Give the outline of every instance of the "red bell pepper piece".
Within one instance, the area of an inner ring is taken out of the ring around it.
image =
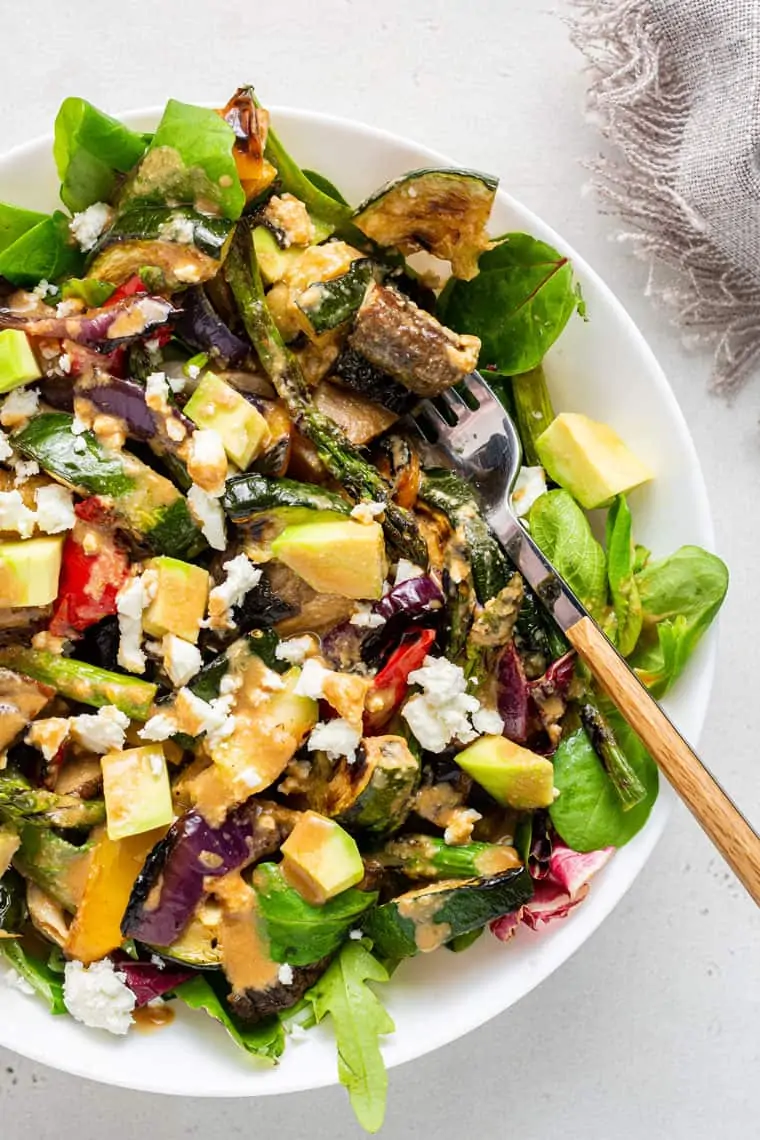
[[[114,293],[105,302],[103,307],[110,307],[127,298],[135,295],[147,293],[148,289],[140,276],[136,274],[131,277],[116,289]]]
[[[367,698],[364,725],[366,731],[376,731],[386,724],[403,702],[408,686],[409,674],[421,667],[436,637],[435,631],[431,629],[422,629],[414,638],[403,642],[390,657],[385,665],[376,675]]]
[[[53,635],[66,637],[83,631],[103,618],[116,613],[116,596],[129,574],[129,557],[110,532],[81,522],[67,537],[64,543],[58,595],[49,629]],[[94,514],[86,509],[88,500],[77,508],[77,514]],[[88,553],[93,539],[96,547]]]

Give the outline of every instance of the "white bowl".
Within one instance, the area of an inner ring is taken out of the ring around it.
[[[492,233],[522,229],[551,243],[571,257],[587,302],[589,322],[574,318],[546,360],[550,389],[558,409],[581,411],[611,424],[656,473],[655,483],[631,496],[637,540],[663,555],[683,543],[713,544],[713,532],[703,477],[689,432],[667,381],[642,336],[610,290],[556,233],[502,190],[494,206]],[[280,1065],[274,1069],[254,1068],[208,1017],[179,1008],[172,1027],[150,1035],[135,1033],[123,1040],[83,1027],[67,1017],[51,1017],[40,1001],[0,987],[0,1043],[32,1059],[78,1075],[129,1088],[188,1096],[259,1096],[321,1087],[337,1082],[335,1043],[322,1026],[302,1041],[289,1043]],[[454,955],[445,950],[404,963],[383,992],[397,1030],[383,1048],[389,1067],[423,1055],[467,1033],[510,1006],[536,986],[581,946],[619,901],[649,857],[668,820],[675,795],[664,785],[647,825],[611,862],[593,883],[588,899],[569,916],[538,935],[524,929],[506,946],[487,935],[465,954]],[[301,165],[322,172],[355,204],[386,180],[416,167],[455,163],[417,144],[351,121],[285,108],[274,111],[272,121]],[[47,211],[57,205],[57,186],[50,137],[22,146],[0,160],[0,199]],[[707,709],[715,658],[715,632],[706,638],[668,704],[669,711],[687,737],[696,742]],[[123,116],[131,125],[149,131],[161,112],[153,109]]]

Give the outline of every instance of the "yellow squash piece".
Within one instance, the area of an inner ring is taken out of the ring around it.
[[[102,834],[94,849],[82,898],[70,928],[64,949],[68,957],[88,964],[98,960],[121,946],[123,939],[120,926],[134,883],[143,866],[148,854],[164,833],[163,828],[115,841],[110,839],[106,833]]]
[[[593,509],[603,506],[619,494],[625,493],[654,477],[652,471],[636,457],[613,429],[582,414],[564,413],[558,415],[536,441],[536,448],[541,462],[552,479],[571,493],[584,508]]]

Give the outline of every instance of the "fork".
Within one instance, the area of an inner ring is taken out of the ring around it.
[[[515,424],[479,373],[474,372],[461,384],[437,397],[438,406],[429,400],[421,401],[403,421],[421,438],[424,451],[477,487],[487,519],[510,559],[546,607],[589,670],[639,737],[669,782],[758,905],[760,905],[760,838],[566,584],[520,523],[512,507],[511,494],[521,465],[522,447]]]

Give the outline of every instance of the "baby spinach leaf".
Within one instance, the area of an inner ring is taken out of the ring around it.
[[[525,233],[510,233],[501,238],[496,246],[480,255],[478,276],[469,281],[451,280],[439,298],[439,316],[452,329],[477,335],[481,340],[480,367],[508,375],[520,374],[536,368],[563,330],[572,314],[582,302],[575,288],[571,264],[567,258],[547,244]]]
[[[605,715],[612,727],[618,743],[625,753],[631,767],[646,790],[645,798],[629,810],[625,809],[611,779],[584,729],[579,729],[561,741],[554,758],[554,783],[560,794],[548,811],[556,830],[567,845],[578,852],[588,852],[609,846],[620,847],[629,841],[645,824],[658,793],[658,772],[654,763],[636,736],[613,709],[605,708]]]
[[[203,1010],[210,1016],[221,1023],[235,1043],[246,1052],[257,1057],[274,1064],[284,1051],[284,1031],[277,1017],[268,1018],[252,1026],[242,1024],[225,1006],[222,999],[206,978],[199,975],[177,987],[175,991],[176,997],[183,1001],[190,1009]]]
[[[594,537],[586,516],[567,491],[559,489],[544,494],[535,502],[529,513],[530,532],[537,544],[590,613],[598,620],[602,619],[607,597],[607,577],[605,553]]]
[[[311,906],[285,879],[278,864],[262,864],[257,867],[253,877],[253,885],[257,893],[258,911],[265,923],[270,955],[276,962],[299,966],[307,965],[335,952],[344,940],[349,929],[376,900],[377,894],[350,888],[329,900],[322,906]]]
[[[147,150],[121,196],[120,209],[138,200],[154,204],[191,205],[205,213],[217,209],[224,217],[235,220],[239,216],[246,201],[233,154],[234,132],[227,122],[213,110],[170,100]]]
[[[643,632],[630,663],[654,695],[659,698],[666,693],[683,670],[701,638],[716,616],[725,597],[728,585],[728,569],[718,557],[696,546],[684,546],[667,558],[648,563],[635,577],[643,610]]]
[[[0,253],[13,244],[19,238],[41,222],[46,221],[47,215],[33,211],[28,210],[6,203],[0,203]]]
[[[379,1037],[394,1032],[394,1023],[367,982],[387,982],[389,976],[387,971],[358,940],[345,943],[339,956],[305,996],[312,1006],[317,1023],[331,1014],[338,1052],[338,1070],[340,1082],[346,1087],[358,1122],[367,1132],[376,1133],[381,1127],[384,1119],[388,1079],[379,1044]]]
[[[307,169],[303,169],[303,173],[312,185],[337,202],[345,206],[349,205],[345,198],[337,187],[325,176],[319,172]]]
[[[59,1015],[67,1012],[63,997],[63,979],[61,975],[51,970],[47,963],[24,949],[18,940],[3,938],[0,942],[0,955],[47,1003],[52,1014]]]
[[[607,566],[608,578],[614,611],[614,621],[608,631],[621,654],[626,657],[633,651],[638,641],[643,621],[642,605],[635,575],[635,552],[632,540],[632,517],[624,495],[618,495],[608,513],[606,528]]]
[[[53,153],[61,183],[60,196],[65,205],[73,212],[81,211],[96,202],[111,201],[117,186],[118,173],[128,173],[143,155],[146,145],[145,136],[133,131],[114,118],[100,111],[84,99],[71,97],[64,100],[55,121]]]
[[[17,286],[35,285],[43,279],[51,282],[65,275],[78,273],[84,265],[84,256],[74,242],[69,231],[69,220],[63,212],[57,211],[50,215],[32,215],[27,211],[17,211],[15,207],[0,204],[0,274]],[[26,224],[34,217],[41,219],[30,226]]]

